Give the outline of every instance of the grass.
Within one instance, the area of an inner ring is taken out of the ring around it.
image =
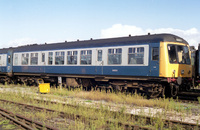
[[[15,130],[18,128],[16,126],[12,124],[13,123],[8,120],[3,118],[0,118],[0,129],[11,130]]]
[[[141,96],[135,93],[134,94],[128,93],[130,94],[122,93],[107,93],[104,91],[101,92],[97,91],[82,91],[81,87],[74,90],[70,89],[70,90],[64,88],[60,89],[55,88],[51,88],[50,93],[48,94],[43,94],[42,97],[45,97],[51,99],[63,100],[63,96],[65,100],[66,99],[70,97],[73,101],[74,98],[84,99],[86,100],[85,102],[91,103],[94,101],[103,101],[105,102],[119,104],[124,105],[128,105],[142,107],[151,107],[162,108],[166,110],[175,110],[180,112],[185,110],[183,105],[175,100],[171,98],[171,99],[160,98],[152,99],[150,100],[143,96]],[[32,92],[36,94],[38,92],[38,88],[34,87],[21,86],[28,89],[27,92]],[[19,92],[20,90],[21,92],[20,86],[19,84],[17,88]],[[13,85],[9,85],[9,88],[13,88],[15,86]],[[5,86],[8,88],[8,85]],[[198,98],[199,100],[200,103],[200,98]]]
[[[150,116],[155,117],[152,119],[153,125],[148,127],[159,129],[164,129],[164,124],[161,120],[166,118],[170,111],[172,115],[182,113],[181,118],[185,119],[185,115],[183,113],[191,112],[191,108],[189,107],[186,109],[181,103],[177,103],[175,99],[154,99],[148,100],[144,97],[136,94],[116,93],[108,93],[104,92],[94,91],[87,92],[80,89],[73,90],[68,90],[64,88],[61,89],[51,88],[51,92],[48,94],[36,95],[38,91],[38,88],[32,88],[24,87],[31,92],[36,93],[31,95],[24,93],[20,92],[21,91],[19,88],[19,92],[15,92],[8,91],[0,94],[0,98],[13,101],[26,103],[61,111],[68,113],[72,115],[81,115],[85,117],[92,118],[96,117],[97,119],[92,122],[89,126],[85,126],[85,124],[80,121],[82,119],[76,119],[72,124],[65,120],[65,124],[68,123],[67,128],[72,129],[96,129],[105,126],[107,120],[111,119],[117,121],[123,122],[127,122],[131,119],[123,114],[128,108],[127,105],[131,107],[131,108],[140,109],[137,113],[143,115],[146,113]],[[58,113],[51,114],[53,113],[39,112],[31,113],[31,111],[24,112],[21,108],[16,107],[12,106],[7,108],[13,110],[14,107],[16,112],[20,112],[28,117],[44,122],[48,119],[54,121],[58,117]],[[56,104],[50,105],[44,102],[38,103],[33,100],[36,96],[41,98],[39,99],[59,100],[64,102],[69,103],[69,99],[71,99],[70,103],[79,106],[96,107],[95,100],[102,102],[97,106],[101,109],[98,112],[94,109],[89,109],[82,107],[72,108],[68,107],[64,107],[61,105]],[[108,112],[110,109],[109,105],[104,104],[104,102],[113,103],[119,106],[119,114],[115,116]],[[160,112],[155,112],[158,114],[153,114],[153,109],[151,109],[147,112],[141,109],[141,107],[160,108],[163,110]],[[136,122],[134,121],[130,122],[143,126],[146,125],[144,120],[142,119]],[[110,124],[109,127],[111,129],[121,129],[121,127],[116,124]],[[82,99],[86,100],[82,103],[76,101],[77,98]],[[60,123],[60,128],[67,127],[61,123]],[[88,103],[95,104],[95,105],[88,105]],[[8,106],[7,104],[2,106]]]
[[[85,102],[89,102],[94,100],[97,101],[103,101],[117,104],[137,106],[144,107],[154,107],[163,108],[167,110],[176,110],[178,106],[180,108],[181,108],[181,104],[177,102],[173,99],[168,99],[162,98],[152,99],[150,100],[143,96],[141,96],[135,93],[134,94],[128,93],[130,94],[120,93],[107,93],[104,91],[101,92],[97,91],[81,91],[78,89],[74,91],[63,89],[62,90],[58,89],[51,89],[51,94],[54,95],[69,97],[78,98],[88,100]]]
[[[199,103],[200,105],[200,97],[197,98]]]

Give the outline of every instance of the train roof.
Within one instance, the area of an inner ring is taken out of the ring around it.
[[[7,54],[8,50],[13,49],[11,48],[3,48],[1,49],[0,50],[0,54]]]
[[[165,42],[176,42],[188,44],[185,40],[175,35],[169,34],[156,34],[152,35],[148,34],[150,35],[134,36],[123,37],[117,38],[99,39],[93,40],[92,38],[91,40],[79,41],[68,42],[56,43],[46,44],[36,45],[38,44],[23,46],[14,48],[14,52],[19,52],[34,51],[55,50],[66,49],[81,48],[96,47],[115,46],[125,45],[136,44],[152,43]]]

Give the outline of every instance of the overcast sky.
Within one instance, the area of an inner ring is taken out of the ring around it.
[[[171,33],[180,36],[189,42],[189,44],[197,47],[200,42],[200,0],[0,0],[0,48],[11,47],[22,45],[38,43],[39,44],[67,41],[80,40],[87,40],[91,38],[95,39],[125,36],[132,35],[143,35],[149,33],[153,34],[164,33]]]

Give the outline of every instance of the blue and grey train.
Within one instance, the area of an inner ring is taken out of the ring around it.
[[[0,74],[2,83],[9,83],[13,82],[16,83],[37,84],[39,79],[53,83],[58,81],[59,77],[60,78],[64,86],[82,86],[88,88],[92,87],[97,88],[103,87],[107,89],[111,89],[123,91],[129,90],[130,91],[135,91],[135,90],[146,93],[149,97],[156,97],[162,95],[167,92],[174,96],[180,91],[183,91],[192,85],[192,73],[191,54],[189,45],[183,38],[170,34],[153,34],[155,35],[148,34],[148,35],[103,39],[79,41],[58,43],[46,44],[36,44],[3,49],[0,50]]]

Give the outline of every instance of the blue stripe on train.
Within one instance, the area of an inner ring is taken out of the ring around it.
[[[13,66],[13,72],[20,73],[40,73],[59,74],[72,74],[97,75],[114,75],[133,76],[159,76],[159,73],[157,73],[153,75],[152,74],[149,66],[102,66],[104,67],[100,66]]]
[[[7,72],[7,67],[6,66],[4,67],[0,67],[0,72]]]

